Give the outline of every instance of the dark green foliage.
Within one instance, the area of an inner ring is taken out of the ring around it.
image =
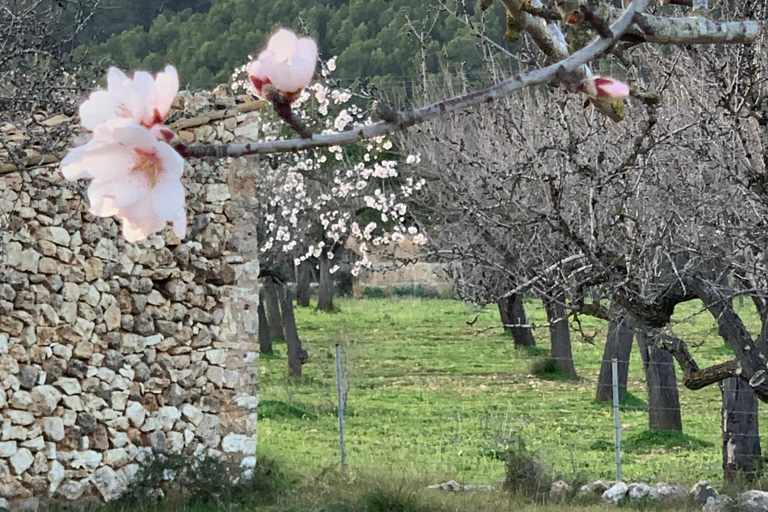
[[[383,288],[375,286],[369,286],[364,289],[363,294],[364,298],[385,298],[385,293]]]
[[[173,3],[164,10],[154,1],[144,8],[145,1],[110,0],[109,7],[94,25],[94,30],[115,34],[91,48],[94,58],[129,69],[143,68],[156,71],[169,62],[179,67],[182,84],[197,88],[208,88],[228,81],[234,69],[247,63],[248,55],[255,56],[275,29],[281,26],[307,32],[318,40],[322,59],[338,56],[337,71],[333,74],[345,86],[362,77],[378,77],[378,87],[408,89],[420,75],[420,46],[408,27],[407,17],[419,27],[426,16],[435,16],[429,3],[416,3],[405,0],[302,0],[266,3],[256,0],[213,0],[207,12],[199,12],[207,6],[205,0],[188,0]],[[478,40],[464,24],[443,14],[431,34],[427,47],[427,66],[430,73],[438,73],[446,63],[471,75],[482,71],[482,53],[478,49]],[[500,42],[504,23],[503,8],[499,1],[489,13],[488,34]]]
[[[222,507],[270,505],[275,502],[278,496],[287,487],[287,479],[273,461],[260,459],[250,475],[245,475],[239,465],[222,458],[210,456],[198,459],[193,457],[177,454],[156,457],[142,466],[126,492],[113,507],[122,510],[134,510],[138,507],[145,508],[154,504],[162,497],[172,501],[181,501],[186,506],[210,506]]]
[[[650,453],[651,451],[666,450],[678,451],[681,450],[695,450],[712,447],[712,443],[697,438],[693,436],[676,431],[655,431],[645,430],[637,434],[628,437],[622,441],[622,449],[628,452],[643,453]]]
[[[280,400],[263,400],[259,403],[258,410],[259,418],[304,418],[311,419],[313,415],[301,407],[286,403]]]

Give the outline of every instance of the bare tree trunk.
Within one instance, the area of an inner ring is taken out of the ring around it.
[[[596,393],[596,402],[611,401],[613,396],[612,383],[612,358],[616,357],[618,361],[618,372],[619,398],[623,399],[627,393],[627,385],[630,356],[634,339],[634,331],[626,326],[626,317],[621,317],[609,322],[607,338],[599,375]]]
[[[637,340],[641,353],[645,372],[648,397],[649,417],[649,429],[659,431],[682,431],[682,421],[674,360],[671,354],[656,344],[653,336],[644,329],[639,329],[637,333]]]
[[[311,271],[312,264],[308,261],[304,260],[296,268],[297,290],[297,306],[303,307],[307,307],[310,305]]]
[[[527,320],[521,294],[515,294],[509,297],[503,298],[498,301],[498,305],[502,321],[505,326],[504,329],[512,334],[514,341],[515,348],[526,346],[535,346],[535,341],[530,327],[509,327],[513,325],[523,325],[527,324]]]
[[[271,278],[265,279],[265,298],[269,329],[270,329],[270,335],[274,338],[285,339],[283,328],[283,322],[281,314],[280,305],[279,285]]]
[[[264,305],[264,298],[265,294],[263,288],[260,291],[258,310],[258,336],[261,353],[269,354],[273,354],[272,341],[269,326]]]
[[[333,265],[333,261],[327,258],[327,255],[324,251],[319,260],[320,271],[320,275],[318,293],[318,301],[317,310],[324,311],[333,311],[333,306],[334,284],[333,275],[330,271]]]
[[[290,377],[297,378],[301,377],[302,373],[302,366],[308,357],[306,351],[302,348],[300,339],[298,335],[293,308],[293,303],[289,289],[287,284],[283,284],[281,292],[281,299],[283,326],[286,341],[288,360],[288,372]]]
[[[573,377],[577,377],[577,373],[574,367],[569,326],[564,305],[565,297],[563,294],[559,294],[554,300],[545,300],[544,304],[548,318],[551,342],[551,355],[556,365],[565,374]]]
[[[722,448],[724,477],[725,481],[731,482],[742,478],[747,481],[753,481],[759,476],[761,451],[758,422],[758,399],[746,380],[737,377],[734,377],[721,381],[720,386],[722,394]]]

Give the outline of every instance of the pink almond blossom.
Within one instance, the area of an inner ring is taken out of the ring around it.
[[[131,119],[147,128],[164,122],[169,113],[171,105],[179,89],[179,80],[177,70],[170,65],[154,77],[146,71],[137,71],[130,79],[119,68],[111,67],[107,72],[107,89],[93,92],[80,107],[79,111],[82,124],[88,130],[95,130],[97,126],[112,119],[119,118]]]
[[[294,100],[304,88],[308,86],[314,75],[318,53],[317,44],[313,39],[306,37],[298,38],[295,33],[282,27],[269,40],[267,48],[259,54],[258,59],[253,61],[248,65],[247,70],[251,80],[259,95],[264,96],[264,87],[270,84],[290,101]]]
[[[184,160],[170,145],[157,139],[151,131],[130,119],[112,119],[96,126],[92,139],[84,145],[71,150],[61,163],[61,171],[66,180],[92,179],[87,191],[90,204],[89,213],[101,217],[114,216],[122,220],[123,237],[130,243],[145,239],[151,234],[162,230],[168,222],[173,222],[173,232],[182,239],[186,234],[185,190],[180,180],[184,167]]]
[[[630,93],[629,88],[626,84],[613,78],[596,76],[588,78],[584,81],[584,90],[588,96],[592,98],[613,101],[624,99],[628,97]]]

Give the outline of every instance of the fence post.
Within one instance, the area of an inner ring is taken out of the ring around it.
[[[335,346],[336,375],[337,379],[338,412],[339,422],[340,448],[341,468],[345,470],[346,464],[345,430],[344,415],[343,379],[342,373],[341,356],[341,350],[340,343],[337,342]]]
[[[618,482],[622,481],[621,450],[621,427],[620,420],[619,397],[618,370],[618,359],[614,356],[611,361],[612,365],[613,397],[614,413],[615,445],[616,471],[616,478]]]

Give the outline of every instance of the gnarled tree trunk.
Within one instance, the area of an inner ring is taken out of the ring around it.
[[[551,355],[558,368],[565,374],[574,377],[578,377],[573,362],[569,324],[567,320],[564,304],[565,298],[564,294],[560,294],[552,300],[545,299],[544,304],[546,311],[549,325],[551,344]]]
[[[612,381],[612,358],[616,356],[618,363],[618,378],[619,398],[623,399],[627,393],[627,385],[630,356],[634,339],[634,331],[626,326],[627,322],[625,317],[620,317],[609,322],[607,338],[599,375],[596,393],[596,402],[611,401],[613,396]]]
[[[296,268],[297,290],[297,306],[304,307],[310,306],[312,263],[306,260],[300,263]]]
[[[721,381],[720,386],[723,400],[721,413],[722,421],[722,445],[724,480],[732,482],[742,478],[747,481],[755,480],[759,475],[761,451],[758,423],[758,399],[747,381],[738,377],[734,377]]]
[[[654,337],[645,329],[637,329],[637,340],[641,353],[645,372],[648,397],[649,419],[649,429],[659,431],[682,431],[682,422],[674,359],[668,351],[657,345]]]
[[[317,310],[324,311],[329,311],[333,310],[334,281],[333,276],[330,271],[333,266],[333,260],[328,259],[326,252],[324,252],[319,259],[320,275],[318,293],[318,299]]]
[[[280,286],[271,278],[265,279],[265,298],[268,322],[270,334],[273,338],[285,339],[283,328],[283,322],[280,307]]]
[[[307,359],[307,352],[302,348],[300,339],[298,335],[293,308],[293,303],[288,286],[286,284],[282,286],[281,295],[281,300],[283,324],[287,349],[289,377],[300,378],[302,374],[302,366]]]
[[[264,305],[264,298],[265,294],[263,288],[260,291],[259,304],[257,309],[258,311],[258,336],[261,353],[269,354],[273,354],[272,341],[269,326]]]
[[[502,322],[505,330],[511,333],[513,337],[515,348],[526,346],[535,346],[535,341],[530,327],[513,327],[516,325],[523,325],[527,324],[527,320],[521,294],[514,294],[505,298],[499,299],[498,305]]]

